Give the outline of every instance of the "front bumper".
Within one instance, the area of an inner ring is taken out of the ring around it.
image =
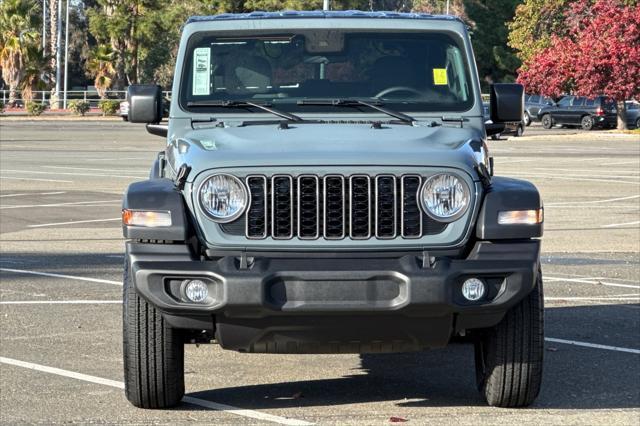
[[[311,254],[305,257],[289,257],[285,254],[264,256],[257,252],[239,256],[231,255],[211,260],[195,259],[184,246],[127,243],[127,248],[135,287],[139,294],[159,309],[174,327],[215,331],[217,340],[224,348],[255,352],[343,352],[398,351],[444,346],[456,331],[489,327],[498,323],[506,311],[528,295],[536,281],[540,248],[539,239],[501,243],[478,242],[465,259],[434,258],[423,252],[398,255],[393,253],[327,255]],[[180,282],[196,278],[207,281],[210,297],[206,304],[187,303],[181,296]],[[488,285],[487,297],[478,302],[468,302],[461,295],[461,284],[468,277],[481,277]]]

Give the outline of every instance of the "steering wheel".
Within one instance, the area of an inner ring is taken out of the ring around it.
[[[405,86],[395,86],[384,89],[375,95],[374,98],[379,98],[387,95],[394,92],[410,92],[419,96],[423,96],[423,93],[413,88]]]

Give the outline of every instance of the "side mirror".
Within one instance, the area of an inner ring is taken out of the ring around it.
[[[490,88],[490,118],[494,123],[517,122],[522,120],[524,113],[524,86],[519,84],[511,84],[501,83],[499,84],[492,84]]]
[[[153,124],[158,123],[162,120],[163,114],[163,100],[161,87],[157,85],[129,85],[127,93],[127,99],[129,103],[128,121],[134,123],[149,123]]]

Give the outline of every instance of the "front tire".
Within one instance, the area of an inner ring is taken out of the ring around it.
[[[477,385],[489,405],[501,407],[522,407],[530,405],[539,394],[542,379],[544,344],[544,314],[541,270],[539,270],[535,287],[530,294],[517,305],[510,309],[499,324],[485,332],[475,343]]]
[[[516,132],[515,136],[517,137],[521,137],[523,135],[524,131],[524,126],[521,124],[519,124],[516,130]]]
[[[532,121],[531,117],[529,113],[530,112],[525,111],[524,116],[524,122],[527,127],[531,125]]]
[[[551,129],[553,126],[553,120],[550,114],[546,114],[542,116],[541,121],[542,125],[544,129]]]
[[[123,346],[125,393],[128,400],[136,407],[158,409],[171,407],[179,404],[185,392],[184,379],[184,344],[181,333],[167,325],[164,319],[156,309],[136,293],[130,273],[129,259],[126,257],[123,287],[124,304],[123,313]]]

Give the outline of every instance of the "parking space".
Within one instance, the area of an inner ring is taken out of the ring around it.
[[[145,178],[157,151],[162,150],[162,139],[148,135],[143,127],[114,121],[29,122],[3,120],[0,125],[0,423],[102,422],[115,423],[306,424],[383,423],[406,420],[413,423],[476,424],[638,424],[640,417],[640,169],[640,138],[636,135],[615,136],[609,133],[529,127],[524,137],[489,142],[497,173],[532,180],[544,195],[546,220],[542,262],[545,279],[546,329],[545,373],[542,393],[533,408],[522,410],[487,408],[475,389],[472,347],[459,344],[431,352],[395,355],[250,355],[224,351],[212,345],[186,347],[187,399],[177,410],[148,411],[132,408],[122,392],[121,284],[123,244],[119,219],[121,194],[130,182]]]

